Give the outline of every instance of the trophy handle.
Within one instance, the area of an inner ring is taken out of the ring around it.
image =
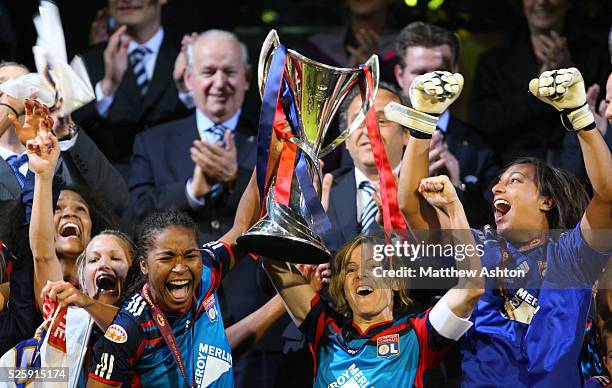
[[[269,59],[272,55],[275,49],[279,47],[281,43],[276,30],[272,29],[268,34],[266,38],[263,43],[259,58],[258,65],[258,84],[260,96],[263,97],[265,82],[268,73],[269,67]]]
[[[340,132],[340,135],[320,151],[319,157],[325,156],[332,151],[348,138],[363,122],[369,109],[374,105],[375,98],[377,93],[379,81],[379,61],[377,55],[372,55],[365,64],[370,70],[373,80],[373,85],[369,86],[368,82],[365,82],[366,94],[365,92],[366,98],[362,103],[361,109],[357,116],[347,128]]]

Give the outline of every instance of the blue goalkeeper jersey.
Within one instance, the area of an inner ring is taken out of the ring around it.
[[[500,268],[521,270],[526,274],[522,277],[506,278],[486,278],[486,291],[479,301],[472,314],[473,327],[465,334],[461,344],[463,377],[462,387],[579,387],[581,383],[579,358],[591,296],[591,288],[606,263],[610,253],[598,253],[583,240],[579,225],[555,239],[548,237],[537,239],[524,246],[515,246],[505,241],[490,228],[474,232],[476,244],[484,244],[483,266],[489,270]]]
[[[428,316],[430,310],[418,315],[411,315],[374,325],[364,333],[353,323],[336,312],[322,299],[317,294],[312,302],[312,308],[300,328],[309,339],[311,350],[315,359],[315,374],[314,387],[344,388],[397,387],[422,387],[424,372],[433,367],[441,360],[447,347],[456,342],[440,335],[430,324]]]
[[[146,301],[138,293],[127,299],[112,324],[107,330],[103,338],[95,344],[93,366],[89,377],[111,385],[119,385],[135,387],[185,387],[185,382],[172,353],[161,334]],[[205,244],[202,254],[204,263],[201,284],[196,293],[197,303],[195,308],[182,313],[166,314],[166,318],[170,324],[180,350],[188,381],[191,386],[233,387],[232,354],[225,333],[216,292],[221,280],[222,271],[229,261],[231,251],[222,242]],[[193,316],[195,310],[195,321]]]

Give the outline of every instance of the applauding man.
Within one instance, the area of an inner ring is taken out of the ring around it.
[[[240,196],[248,182],[255,162],[255,125],[240,113],[250,74],[246,48],[231,32],[212,30],[200,34],[188,47],[186,80],[196,105],[196,114],[151,129],[137,135],[133,151],[131,178],[129,184],[131,196],[130,210],[134,217],[140,219],[155,209],[174,207],[189,211],[194,217],[206,241],[220,237],[231,225]]]

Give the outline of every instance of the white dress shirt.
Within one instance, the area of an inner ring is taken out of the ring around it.
[[[363,209],[369,200],[370,196],[366,191],[360,188],[360,184],[365,181],[370,182],[374,188],[377,188],[378,181],[374,182],[367,178],[367,176],[355,166],[354,170],[356,185],[356,201],[357,217],[357,221],[360,221]],[[401,162],[396,168],[391,171],[394,173],[399,173]],[[380,194],[377,189],[377,193]]]

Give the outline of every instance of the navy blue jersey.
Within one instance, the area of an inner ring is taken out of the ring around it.
[[[411,315],[374,325],[364,333],[348,319],[338,314],[322,299],[317,294],[312,302],[312,308],[300,328],[310,341],[311,349],[315,359],[315,376],[314,387],[341,387],[345,388],[362,387],[421,387],[424,372],[438,363],[447,347],[455,342],[440,335],[432,326],[428,317],[430,310],[418,315]]]
[[[111,385],[120,385],[136,387],[185,387],[184,379],[172,354],[161,334],[146,301],[138,293],[127,299],[112,324],[107,330],[103,338],[95,344],[93,367],[89,377]],[[182,356],[189,384],[200,386],[233,387],[232,360],[231,350],[226,337],[216,292],[220,282],[223,269],[229,261],[231,252],[223,243],[215,242],[204,245],[202,253],[204,264],[200,288],[196,292],[197,302],[195,312],[195,323],[192,308],[183,313],[166,314],[166,318],[171,326]]]
[[[474,232],[476,244],[484,244],[483,266],[490,270],[501,267],[526,270],[526,276],[519,278],[487,278],[486,291],[479,301],[472,314],[473,327],[467,332],[462,345],[463,386],[468,387],[576,387],[580,386],[579,356],[590,302],[592,285],[599,275],[609,256],[595,251],[584,241],[578,224],[575,228],[561,235],[558,239],[546,238],[527,246],[518,247],[504,241],[490,228]],[[508,255],[504,255],[500,244],[505,245]],[[506,257],[502,266],[502,256]]]

